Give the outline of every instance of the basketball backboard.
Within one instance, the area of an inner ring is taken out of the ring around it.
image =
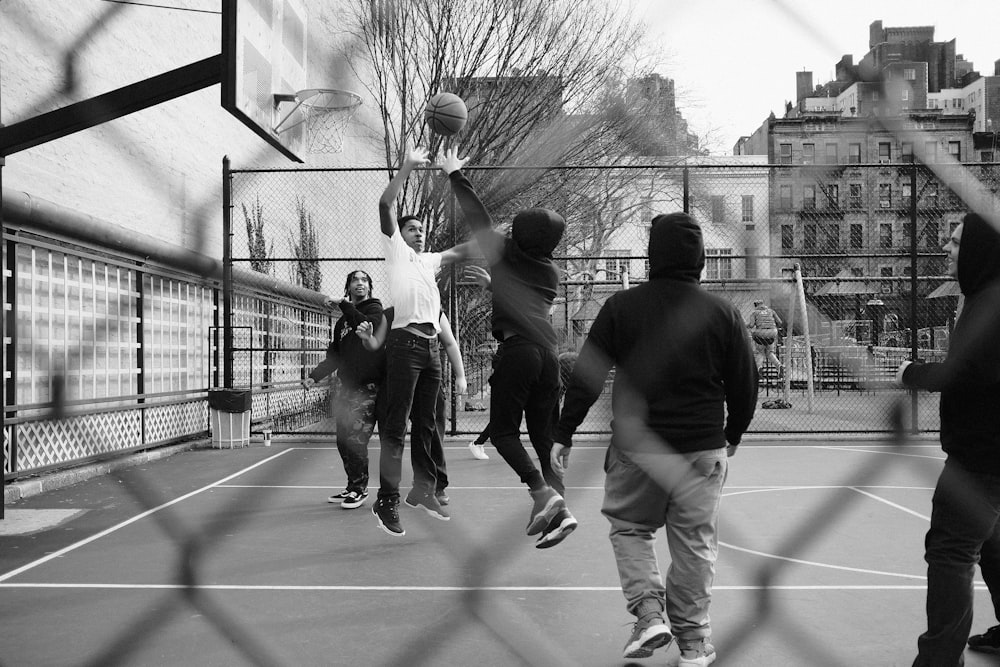
[[[304,125],[300,123],[286,123],[280,134],[275,128],[294,103],[296,92],[307,88],[307,14],[303,0],[222,0],[222,106],[292,161],[303,162],[304,148]]]

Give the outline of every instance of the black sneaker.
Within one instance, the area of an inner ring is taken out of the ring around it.
[[[530,494],[534,502],[526,533],[530,536],[535,535],[543,531],[559,510],[565,508],[565,503],[560,494],[550,487],[546,486],[538,491],[530,490]]]
[[[577,528],[578,522],[564,505],[557,512],[547,525],[535,545],[539,549],[549,548],[558,544]]]
[[[382,499],[378,499],[372,507],[372,511],[376,518],[378,526],[387,533],[398,538],[406,534],[400,522],[398,511],[397,503],[390,500]]]
[[[440,490],[435,493],[435,497],[441,505],[448,505],[450,502],[450,498],[444,490]]]
[[[347,497],[348,492],[346,489],[338,493],[330,496],[329,496],[327,500],[328,503],[341,503],[342,500]]]
[[[989,628],[984,634],[970,636],[968,640],[968,645],[971,650],[989,653],[1000,653],[1000,625]]]
[[[349,491],[341,502],[341,507],[345,509],[354,509],[362,506],[369,495],[367,491],[363,491],[359,492],[355,491]]]
[[[671,642],[672,638],[669,628],[660,613],[650,613],[637,620],[633,627],[631,636],[624,648],[623,654],[625,658],[646,658],[651,657],[656,649],[666,646]]]
[[[435,518],[444,521],[450,520],[450,515],[438,500],[434,494],[430,493],[422,492],[414,488],[407,495],[405,501],[406,505],[410,507],[422,509]]]

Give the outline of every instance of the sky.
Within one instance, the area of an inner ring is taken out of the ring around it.
[[[711,139],[709,147],[714,154],[730,154],[737,139],[758,129],[772,110],[780,118],[786,101],[795,102],[795,72],[812,70],[814,86],[833,79],[835,65],[844,54],[852,54],[856,65],[868,51],[869,24],[880,19],[884,27],[935,26],[934,41],[956,40],[956,52],[963,55],[982,75],[992,75],[1000,53],[997,27],[1000,23],[1000,0],[636,0],[637,16],[645,22],[664,50],[665,64],[656,71],[675,80],[679,107],[693,132]]]

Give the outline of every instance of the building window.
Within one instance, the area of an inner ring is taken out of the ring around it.
[[[893,232],[892,223],[880,223],[879,228],[879,247],[883,249],[889,249],[893,247]]]
[[[811,143],[804,143],[802,147],[803,151],[802,156],[802,160],[803,164],[810,164],[814,163],[815,159],[815,144]]]
[[[826,164],[837,164],[839,160],[838,155],[838,143],[827,143],[825,147],[826,153]]]
[[[863,248],[863,225],[859,223],[851,223],[849,230],[850,235],[849,242],[851,249],[859,249]]]
[[[858,183],[851,183],[849,186],[849,200],[848,204],[850,209],[860,209],[863,207],[862,192],[862,184]]]
[[[741,220],[745,223],[754,223],[754,199],[753,195],[742,195],[742,213]]]
[[[712,223],[724,223],[724,200],[723,196],[717,195],[710,196],[711,214]]]
[[[803,226],[803,245],[804,249],[811,250],[816,248],[817,242],[817,225],[813,224],[807,224]]]
[[[893,276],[893,266],[882,266],[879,268],[880,272],[880,277],[884,279],[880,283],[881,293],[892,293],[894,281],[890,280]]]
[[[794,248],[794,229],[793,225],[787,224],[783,224],[781,227],[781,246],[782,250],[790,250]]]
[[[938,221],[928,221],[924,226],[924,244],[927,249],[935,249],[941,246],[939,235],[940,231]]]
[[[904,80],[908,80],[911,81],[916,80],[916,68],[903,68],[903,76]]]
[[[937,147],[938,145],[936,141],[926,141],[925,144],[925,150],[924,163],[931,163],[936,162],[937,154]]]
[[[623,275],[629,273],[629,266],[628,251],[623,249],[608,249],[605,254],[612,256],[605,258],[605,280],[617,281],[622,279]]]
[[[904,181],[901,185],[901,206],[908,209],[911,205],[912,197],[912,191],[910,183]]]
[[[881,183],[879,186],[879,208],[884,209],[892,208],[892,188],[891,184],[885,183]]]
[[[822,236],[820,249],[824,252],[836,252],[839,248],[839,238],[840,228],[838,224],[833,223],[824,225],[821,227]]]
[[[825,193],[827,200],[827,208],[839,209],[840,205],[839,200],[839,185],[835,184],[830,184],[826,186]]]
[[[814,209],[816,206],[816,188],[812,185],[805,185],[803,188],[803,198],[802,205],[803,209]]]
[[[792,206],[792,186],[789,184],[781,184],[779,190],[779,208],[782,210],[791,210]]]
[[[779,164],[792,164],[792,145],[789,143],[783,143],[779,145]]]
[[[924,201],[926,206],[932,208],[937,208],[938,204],[938,189],[939,187],[937,182],[930,182],[925,185],[922,192]]]
[[[904,87],[901,92],[901,100],[904,101],[909,101],[909,89]]]
[[[747,247],[745,250],[745,279],[757,279],[758,275],[758,268],[757,264],[758,260],[758,249],[755,247]]]
[[[961,161],[962,158],[961,153],[961,141],[948,141],[948,151],[951,156],[957,161]]]
[[[901,143],[901,162],[912,163],[914,159],[913,154],[913,146],[912,142],[905,141]]]
[[[878,142],[878,159],[879,163],[886,163],[891,162],[891,144],[888,142]]]
[[[994,151],[981,151],[980,158],[981,162],[994,162]]]
[[[849,146],[849,157],[848,161],[852,164],[859,164],[862,162],[861,155],[861,144],[857,143],[850,143]]]
[[[706,278],[710,280],[727,280],[732,279],[732,249],[726,249],[706,248],[705,252],[706,256]]]

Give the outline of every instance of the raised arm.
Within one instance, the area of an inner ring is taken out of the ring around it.
[[[439,337],[444,347],[455,374],[456,394],[465,394],[467,389],[467,384],[463,360],[461,355],[460,348],[458,344],[449,320],[446,315],[442,312],[440,318],[441,331]]]
[[[478,244],[473,241],[468,241],[449,248],[441,253],[441,262],[442,266],[454,263],[458,263],[479,255],[479,251]]]
[[[382,233],[390,238],[397,230],[397,224],[395,211],[396,201],[404,185],[414,168],[427,163],[427,150],[420,148],[406,150],[400,167],[387,186],[379,200],[379,213]]]
[[[497,261],[504,237],[493,230],[493,221],[491,215],[482,202],[472,185],[461,171],[468,158],[458,158],[457,148],[451,148],[446,151],[439,167],[449,178],[454,193],[465,216],[466,221],[477,240],[483,253],[490,265]]]

